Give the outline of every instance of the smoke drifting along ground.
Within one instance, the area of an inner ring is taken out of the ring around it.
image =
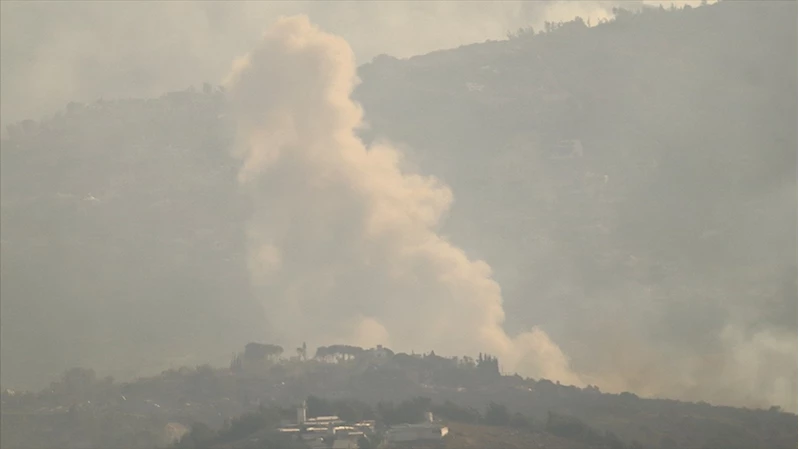
[[[437,350],[450,354],[475,354],[481,351],[499,355],[507,370],[579,384],[581,380],[570,370],[568,359],[541,329],[534,329],[512,338],[503,331],[504,314],[500,289],[485,262],[469,260],[463,251],[435,232],[452,201],[452,192],[437,180],[402,171],[402,155],[386,144],[367,149],[354,133],[363,118],[360,108],[349,98],[356,81],[356,65],[352,50],[343,39],[320,31],[302,15],[281,20],[269,30],[255,50],[236,64],[227,84],[234,113],[239,124],[240,154],[244,162],[239,178],[254,200],[255,213],[250,226],[252,278],[275,333],[285,344],[346,342],[363,345],[385,344],[397,350]]]

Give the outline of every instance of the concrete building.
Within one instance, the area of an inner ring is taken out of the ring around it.
[[[283,434],[292,435],[296,438],[303,441],[312,449],[358,449],[358,439],[364,436],[372,434],[375,427],[375,421],[365,421],[347,425],[344,421],[337,416],[323,416],[307,418],[307,407],[304,401],[297,409],[295,424],[287,424],[277,430]]]

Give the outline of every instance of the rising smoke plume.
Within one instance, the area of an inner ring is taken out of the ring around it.
[[[397,350],[439,350],[448,354],[491,353],[500,356],[505,369],[532,376],[542,376],[573,384],[583,383],[570,368],[568,359],[541,329],[536,328],[512,338],[503,331],[504,314],[500,289],[486,262],[469,260],[463,251],[436,232],[452,201],[452,192],[437,180],[402,171],[402,154],[386,144],[368,148],[354,135],[362,120],[362,110],[349,98],[356,81],[356,60],[348,44],[341,38],[319,31],[304,15],[279,20],[264,36],[257,48],[236,64],[227,82],[231,105],[239,126],[240,152],[243,162],[239,180],[252,196],[255,212],[250,224],[251,274],[275,335],[284,342],[345,343],[364,345],[386,344]]]
[[[204,1],[92,2],[0,2],[0,74],[3,80],[0,90],[0,124],[52,114],[71,101],[91,102],[101,98],[153,96],[220,78],[228,68],[229,55],[242,53],[257,41],[262,24],[283,15],[305,14],[327,29],[343,36],[352,44],[361,64],[383,52],[399,58],[491,39],[504,39],[508,31],[528,26],[541,29],[545,21],[567,21],[579,16],[597,23],[599,19],[611,17],[614,6],[637,10],[642,4],[673,3],[648,1],[542,1],[464,2],[435,1],[357,2],[208,2]],[[678,5],[697,1],[676,1]]]

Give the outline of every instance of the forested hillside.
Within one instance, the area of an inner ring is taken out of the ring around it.
[[[588,29],[582,21],[549,26],[551,32],[535,35],[524,29],[509,41],[478,44],[399,61],[385,56],[362,68],[363,83],[355,95],[363,103],[371,128],[367,134],[405,143],[416,166],[445,180],[454,190],[455,203],[444,231],[456,242],[490,263],[503,290],[509,325],[519,330],[535,323],[543,325],[580,367],[632,389],[716,400],[745,400],[740,390],[755,389],[774,399],[795,396],[796,350],[796,95],[796,4],[783,2],[723,2],[706,7],[673,11],[651,8],[638,15],[619,12],[615,21]],[[746,363],[759,363],[763,372],[757,380],[731,374],[732,370],[747,371]]]
[[[541,324],[572,359],[575,369],[595,378],[606,390],[735,404],[796,408],[796,2],[723,2],[702,8],[674,10],[649,9],[638,15],[620,11],[616,20],[589,28],[581,21],[550,25],[545,33],[522,30],[508,41],[483,43],[402,60],[383,56],[360,68],[361,85],[355,93],[370,126],[362,131],[366,141],[383,138],[407,146],[408,164],[444,180],[452,189],[456,200],[443,231],[475,257],[486,259],[502,286],[511,331]],[[48,119],[13,124],[2,142],[0,171],[2,244],[2,386],[40,387],[70,366],[83,365],[123,378],[183,364],[222,360],[245,341],[264,339],[263,319],[270,307],[252,297],[246,263],[245,226],[250,210],[235,181],[239,163],[230,153],[233,134],[222,89],[210,85],[153,98],[70,104]]]
[[[374,129],[415,149],[422,168],[450,182],[459,199],[455,210],[473,219],[483,210],[484,220],[516,226],[511,235],[534,239],[536,233],[596,231],[592,243],[620,246],[619,251],[662,261],[662,276],[672,269],[702,277],[718,270],[718,250],[741,252],[732,242],[749,242],[740,235],[727,235],[746,223],[724,223],[734,229],[718,229],[728,216],[718,216],[747,203],[740,197],[761,199],[776,186],[795,181],[796,150],[792,144],[795,88],[790,65],[788,36],[775,35],[770,42],[786,37],[786,46],[755,50],[743,24],[746,12],[763,14],[770,8],[720,7],[674,14],[655,11],[588,30],[579,22],[566,24],[555,33],[463,48],[402,61],[385,58],[363,68],[365,82],[358,93]],[[724,26],[742,26],[741,33],[723,33],[710,29],[701,34],[685,32],[685,27],[715,13],[720,8]],[[498,239],[480,249],[506,244],[494,259],[501,265],[506,254],[520,251],[524,241],[494,230],[475,234]],[[600,261],[587,260],[582,270],[611,284],[636,272],[602,272]],[[551,276],[544,271],[552,259],[534,259],[548,262],[533,270],[518,270],[546,284]],[[622,39],[622,30],[634,26],[651,39]],[[480,220],[452,218],[449,226],[484,225]],[[708,237],[722,239],[711,252],[706,249]],[[585,249],[586,253],[609,257],[604,248]],[[611,64],[627,68],[603,76]],[[658,40],[670,43],[659,48],[650,46]],[[562,257],[574,259],[573,255],[557,248]],[[769,253],[778,256],[779,247],[768,247]],[[749,210],[739,207],[739,213],[749,216]],[[594,281],[583,286],[594,291]],[[700,235],[715,230],[718,236]],[[770,32],[785,30],[775,25]]]
[[[296,406],[307,399],[308,417],[336,415],[349,422],[377,420],[379,426],[420,422],[428,410],[451,427],[452,434],[444,440],[446,448],[497,448],[628,449],[649,448],[676,449],[787,449],[795,446],[797,415],[776,409],[756,410],[665,400],[642,399],[632,393],[608,394],[595,387],[577,388],[546,380],[501,375],[497,367],[502,361],[488,355],[445,357],[434,353],[418,354],[394,353],[388,349],[330,345],[311,354],[286,357],[274,352],[258,354],[247,349],[236,357],[229,368],[214,369],[207,365],[167,370],[159,375],[123,383],[98,378],[92,369],[71,369],[41,392],[2,392],[2,443],[4,448],[163,447],[173,435],[168,429],[194,429],[178,446],[187,449],[293,447],[288,444],[269,446],[264,441],[284,417],[293,421]]]

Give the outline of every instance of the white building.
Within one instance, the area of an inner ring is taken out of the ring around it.
[[[277,430],[283,434],[292,435],[305,442],[312,449],[358,449],[358,439],[367,432],[372,433],[375,425],[374,421],[364,421],[351,425],[347,425],[337,416],[322,416],[311,418],[307,418],[307,408],[305,402],[297,408],[296,423],[283,426]]]

